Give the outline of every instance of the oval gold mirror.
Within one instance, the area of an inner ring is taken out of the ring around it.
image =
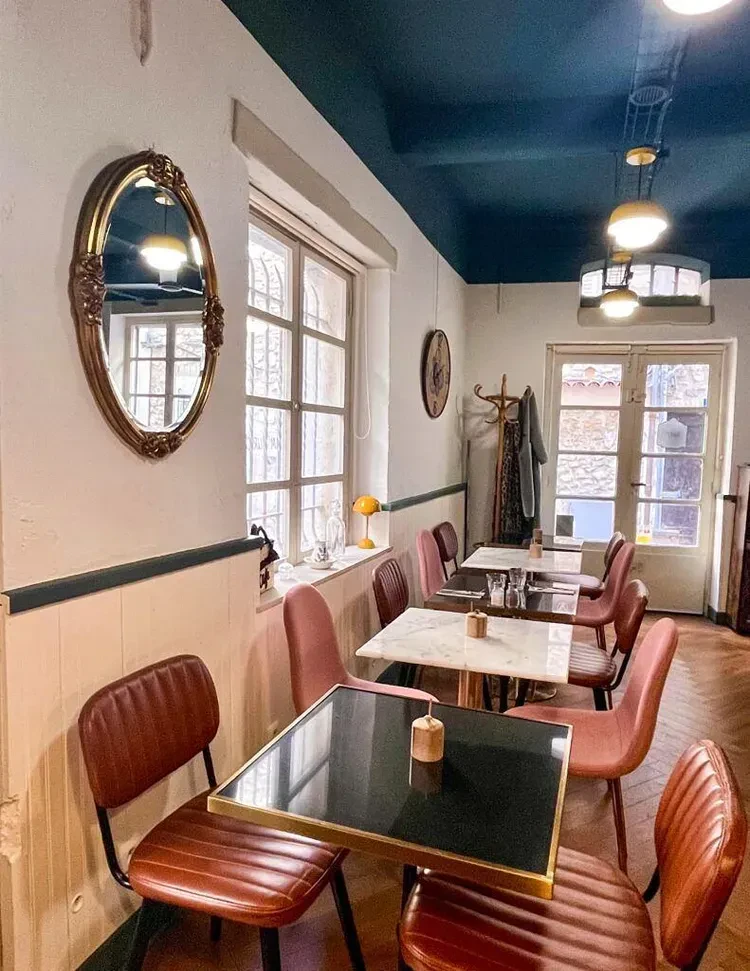
[[[182,172],[168,157],[149,151],[123,158],[106,167],[92,185],[83,204],[77,232],[70,281],[70,294],[85,373],[97,402],[109,424],[127,445],[143,456],[155,459],[173,453],[197,423],[210,392],[223,335],[223,310],[218,297],[215,265],[205,225]]]

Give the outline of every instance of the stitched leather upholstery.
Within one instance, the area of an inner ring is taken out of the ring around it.
[[[592,575],[580,574],[568,574],[546,573],[541,575],[545,582],[557,582],[574,584],[580,586],[580,596],[590,598],[598,598],[605,589],[605,584],[616,556],[625,542],[625,536],[619,531],[613,534],[609,542],[604,555],[604,572],[602,580]]]
[[[401,952],[412,971],[597,971],[652,971],[655,967],[655,946],[648,912],[637,890],[626,875],[605,861],[560,847],[558,857],[553,900],[547,901],[516,893],[482,887],[427,871],[421,876],[403,914],[400,929]]]
[[[129,868],[129,877],[134,889],[145,898],[237,921],[265,927],[279,927],[294,921],[303,914],[326,886],[333,870],[343,859],[347,852],[332,845],[242,822],[208,812],[206,805],[206,792],[181,807],[153,829],[134,851]]]
[[[568,682],[583,687],[593,688],[609,686],[615,678],[617,671],[616,663],[607,653],[594,645],[580,642],[572,642],[571,647]]]
[[[333,686],[340,684],[381,693],[420,699],[426,701],[435,700],[432,695],[415,689],[372,682],[349,675],[340,657],[337,635],[329,606],[318,590],[309,584],[301,583],[291,589],[285,596],[283,604],[283,615],[289,651],[293,700],[298,714],[306,710]]]
[[[624,534],[617,530],[612,536],[605,551],[604,558],[604,570],[603,579],[605,582],[608,577],[615,558],[626,541]]]
[[[614,619],[618,603],[629,575],[635,551],[634,543],[625,542],[615,557],[601,596],[596,599],[583,599],[579,600],[575,621],[577,625],[589,627],[602,627],[611,623]]]
[[[388,558],[374,569],[372,576],[374,595],[382,628],[388,625],[407,609],[409,602],[409,592],[407,579],[398,561],[394,558]]]
[[[672,618],[662,618],[648,632],[635,653],[626,689],[619,704],[609,711],[549,707],[545,705],[527,705],[509,710],[506,715],[541,721],[573,725],[573,734],[569,770],[572,775],[596,778],[615,779],[634,771],[647,755],[654,733],[662,692],[678,642],[678,630]]]
[[[416,541],[419,564],[420,579],[423,598],[427,600],[431,597],[443,586],[445,578],[439,550],[434,537],[429,530],[421,530],[417,533]]]
[[[191,655],[181,655],[146,667],[99,690],[84,705],[79,717],[79,734],[94,800],[99,807],[111,809],[124,805],[200,753],[215,738],[219,725],[219,705],[211,675],[201,659]]]
[[[662,795],[655,823],[655,840],[661,880],[661,942],[665,957],[675,966],[685,966],[693,960],[721,914],[734,886],[743,863],[747,833],[747,822],[737,781],[723,751],[712,741],[701,741],[690,747],[679,760]]]
[[[454,526],[448,521],[444,521],[433,528],[432,532],[437,544],[441,560],[443,564],[447,564],[452,561],[457,562],[459,547],[459,541]]]

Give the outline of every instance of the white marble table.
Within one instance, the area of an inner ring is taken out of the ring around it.
[[[482,639],[470,638],[465,635],[466,613],[439,611],[411,607],[357,651],[358,656],[403,663],[447,668],[459,671],[459,704],[468,707],[481,707],[482,674],[490,674],[559,683],[567,683],[573,628],[569,625],[548,623],[501,617],[490,617],[488,621],[488,636]]]
[[[574,551],[554,551],[544,550],[540,558],[531,558],[528,551],[524,549],[496,547],[480,547],[461,564],[461,569],[473,569],[483,571],[506,571],[512,568],[520,567],[532,572],[579,574],[582,572],[582,553]]]

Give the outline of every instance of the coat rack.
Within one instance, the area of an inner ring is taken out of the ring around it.
[[[498,423],[498,436],[495,492],[493,509],[492,542],[499,536],[501,528],[502,502],[502,472],[504,453],[504,434],[508,408],[520,402],[520,398],[516,396],[508,396],[507,391],[507,375],[503,373],[501,383],[501,390],[499,395],[484,395],[480,384],[475,385],[474,394],[479,398],[489,403],[497,410],[495,418],[485,419],[488,424]]]

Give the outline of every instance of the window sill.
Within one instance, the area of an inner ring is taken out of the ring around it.
[[[295,586],[303,582],[309,583],[314,586],[320,586],[329,580],[337,577],[392,551],[393,546],[377,547],[372,550],[363,550],[355,546],[349,546],[346,550],[345,558],[330,569],[326,571],[315,570],[303,563],[295,567],[293,577],[287,580],[280,579],[277,573],[274,587],[260,595],[256,612],[263,612],[282,602],[284,595]]]

